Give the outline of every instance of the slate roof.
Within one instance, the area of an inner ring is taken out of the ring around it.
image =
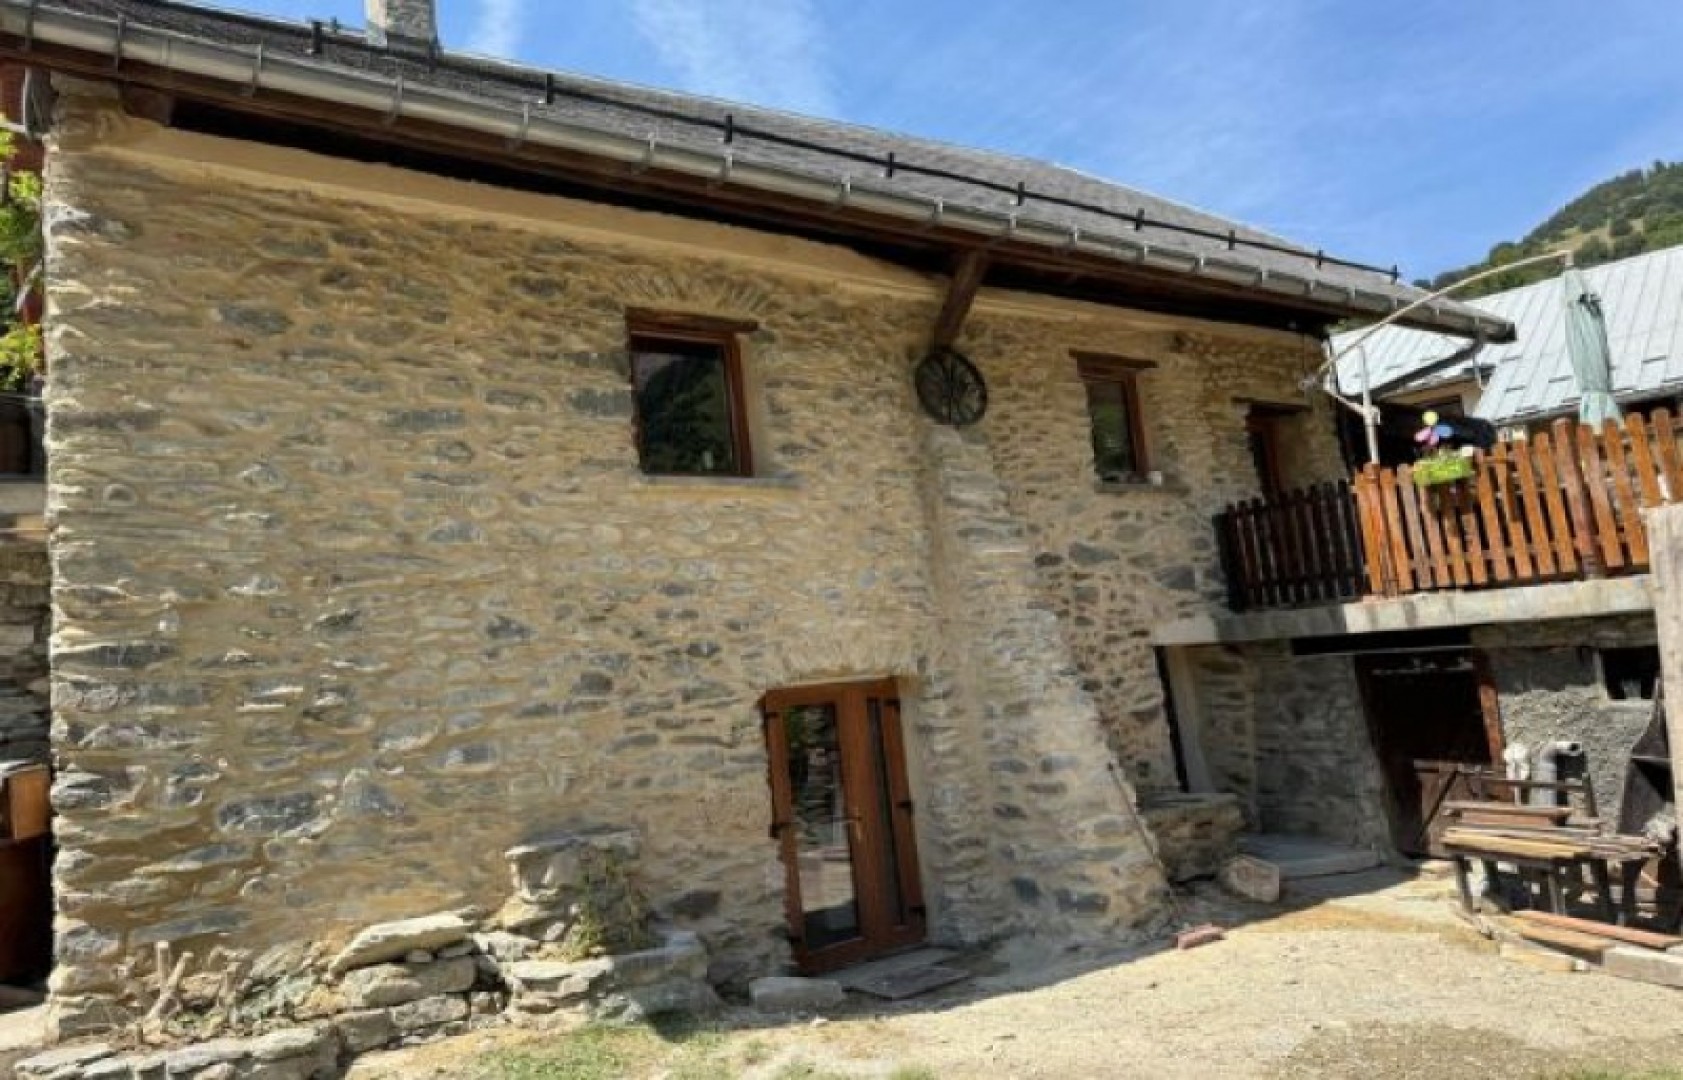
[[[1329,289],[1361,290],[1394,310],[1422,294],[1385,272],[1323,260],[1313,250],[1158,196],[1054,164],[836,122],[451,53],[430,61],[368,46],[359,30],[330,28],[318,36],[319,53],[311,54],[312,24],[273,19],[169,0],[0,0],[0,7],[55,9],[164,30],[193,38],[326,66],[390,77],[401,74],[408,84],[452,91],[602,131],[696,150],[723,152],[727,125],[730,151],[738,162],[772,165],[858,188],[943,201],[949,206],[1005,214],[1094,235],[1126,235],[1151,243],[1154,248],[1242,263],[1254,271],[1314,281]],[[1425,324],[1461,330],[1481,314],[1459,304],[1444,303],[1439,318],[1429,311],[1420,313]],[[1212,236],[1193,235],[1168,226],[1203,230]],[[1492,323],[1491,335],[1500,337],[1508,328]],[[1317,300],[1337,302],[1323,291]],[[888,176],[890,154],[897,166]]]
[[[1589,286],[1602,297],[1612,355],[1614,395],[1622,402],[1683,393],[1683,245],[1640,255],[1584,270]],[[1475,414],[1499,424],[1529,421],[1576,411],[1579,396],[1566,347],[1562,287],[1559,277],[1470,301],[1477,306],[1513,322],[1517,337],[1511,344],[1484,346],[1474,362],[1494,367]],[[1365,344],[1374,385],[1397,379],[1431,360],[1449,355],[1466,343],[1461,339],[1405,328],[1385,328]],[[1361,391],[1357,358],[1351,356],[1339,364],[1339,385],[1347,394]],[[1472,372],[1466,363],[1406,387],[1412,389],[1465,378]],[[1355,338],[1354,333],[1334,337],[1335,350]]]

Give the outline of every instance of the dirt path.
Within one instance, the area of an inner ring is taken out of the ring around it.
[[[1532,1078],[1566,1074],[1571,1068],[1683,1067],[1683,997],[1680,992],[1591,974],[1546,973],[1499,958],[1492,947],[1447,915],[1441,885],[1374,880],[1376,890],[1250,921],[1216,944],[1193,950],[1106,958],[1038,956],[1021,947],[1007,953],[1012,967],[971,981],[962,991],[890,1008],[866,1008],[816,1024],[796,1021],[769,1027],[745,1010],[727,1014],[695,1075],[756,1077],[933,1075],[944,1080],[1015,1078],[1126,1078],[1429,1077]],[[358,1067],[357,1077],[550,1076],[507,1068],[506,1047],[544,1045],[529,1035],[496,1032],[372,1060]],[[655,1052],[618,1067],[623,1075],[688,1075]],[[1192,917],[1240,913],[1207,899],[1192,903]]]

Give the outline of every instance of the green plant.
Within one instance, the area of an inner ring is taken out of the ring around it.
[[[0,262],[6,270],[0,277],[0,298],[7,314],[0,319],[4,332],[0,334],[0,390],[15,392],[25,389],[42,362],[42,340],[38,329],[28,317],[20,298],[35,287],[43,248],[41,225],[42,188],[40,175],[30,172],[8,172],[0,189]],[[0,129],[0,160],[9,160],[13,147],[13,135]]]
[[[16,322],[0,334],[0,391],[16,393],[26,390],[32,376],[39,367],[43,353],[40,326]]]
[[[1432,455],[1421,459],[1415,463],[1412,469],[1412,477],[1416,485],[1424,487],[1442,485],[1470,478],[1475,475],[1475,467],[1472,459],[1453,452],[1446,452]]]

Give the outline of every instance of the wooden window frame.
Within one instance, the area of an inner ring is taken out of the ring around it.
[[[632,387],[634,441],[638,454],[640,471],[645,475],[658,476],[731,479],[751,478],[756,475],[740,336],[757,328],[757,322],[701,315],[656,312],[634,308],[627,311],[628,374]],[[665,342],[719,347],[725,370],[730,442],[738,466],[734,471],[699,472],[651,471],[644,465],[643,426],[638,392],[636,358],[640,342]]]
[[[1119,483],[1146,483],[1153,467],[1148,440],[1146,436],[1139,375],[1158,366],[1153,362],[1084,351],[1073,351],[1081,380],[1088,391],[1094,384],[1118,388],[1124,413],[1127,419],[1129,441],[1134,461],[1133,477],[1118,481],[1108,481],[1100,474],[1100,482]],[[1095,457],[1094,468],[1096,474],[1100,465]],[[1088,416],[1089,428],[1093,418],[1089,409]]]

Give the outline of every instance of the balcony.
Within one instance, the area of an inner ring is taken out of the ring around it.
[[[1353,479],[1232,505],[1214,520],[1233,611],[1242,612],[1321,605],[1449,591],[1489,590],[1570,581],[1588,581],[1647,572],[1650,558],[1641,510],[1683,500],[1683,457],[1676,424],[1666,410],[1657,410],[1649,420],[1635,413],[1597,430],[1565,419],[1528,439],[1501,444],[1473,460],[1473,476],[1450,484],[1418,486],[1409,467],[1367,467]]]

